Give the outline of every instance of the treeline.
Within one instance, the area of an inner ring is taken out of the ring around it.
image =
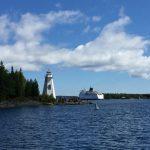
[[[15,70],[15,72],[13,67],[11,67],[11,71],[8,71],[5,67],[2,61],[0,63],[0,100],[13,99],[19,97],[38,97],[39,95],[39,88],[38,83],[36,79],[35,80],[29,79],[31,80],[27,80],[23,74],[22,70],[20,68],[19,72],[18,70]]]
[[[134,94],[120,93],[106,93],[104,95],[106,100],[107,99],[150,99],[150,94]]]

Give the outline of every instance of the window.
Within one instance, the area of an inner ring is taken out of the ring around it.
[[[51,85],[48,85],[48,90],[51,90]]]

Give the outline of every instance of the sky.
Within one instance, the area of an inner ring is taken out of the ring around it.
[[[150,18],[149,16],[150,4],[149,0],[97,0],[20,0],[0,0],[0,58],[9,70],[12,65],[17,69],[21,67],[26,77],[27,78],[38,79],[40,90],[42,92],[44,81],[44,77],[47,70],[50,69],[53,75],[56,91],[56,95],[78,95],[81,89],[85,88],[87,89],[91,86],[96,90],[100,92],[109,93],[113,92],[118,93],[122,92],[127,93],[150,93]]]

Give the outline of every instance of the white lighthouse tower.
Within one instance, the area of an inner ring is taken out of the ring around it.
[[[43,91],[43,95],[53,95],[54,98],[56,98],[55,92],[53,79],[52,74],[50,71],[47,71],[45,78],[45,81]]]

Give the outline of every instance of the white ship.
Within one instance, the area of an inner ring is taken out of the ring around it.
[[[89,87],[91,88],[87,91],[88,90],[81,90],[81,92],[79,94],[79,99],[82,100],[97,100],[104,99],[104,94],[100,93],[98,93],[98,92],[93,90],[93,88]]]

